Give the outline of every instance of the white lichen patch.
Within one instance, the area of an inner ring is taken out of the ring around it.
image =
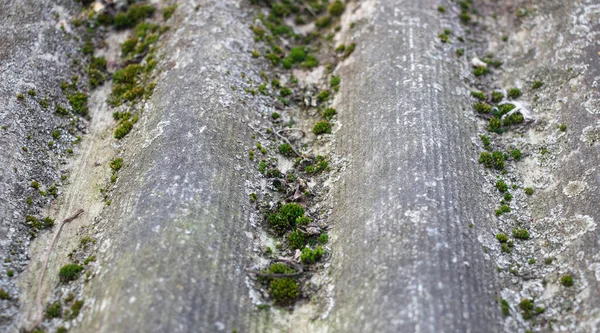
[[[562,190],[565,195],[570,198],[575,197],[579,195],[586,189],[587,185],[585,182],[579,181],[570,181]]]
[[[569,246],[573,242],[580,238],[585,234],[596,229],[596,224],[592,217],[579,214],[567,217],[562,216],[563,206],[558,206],[550,212],[549,216],[538,220],[533,223],[532,227],[536,234],[543,240],[544,250],[550,256],[556,256],[565,251]]]
[[[592,146],[599,142],[600,142],[600,124],[595,124],[597,125],[589,126],[584,128],[581,135],[580,140],[585,143],[589,146]]]

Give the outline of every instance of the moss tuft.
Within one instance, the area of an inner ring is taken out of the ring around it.
[[[295,228],[296,219],[304,215],[304,208],[300,205],[296,203],[288,203],[280,207],[278,211],[270,214],[267,218],[267,220],[270,226],[276,234],[282,235],[289,230]]]
[[[521,96],[522,94],[521,89],[517,88],[511,88],[509,89],[508,90],[508,97],[512,99],[515,99]]]
[[[572,276],[568,274],[561,276],[560,282],[563,286],[568,287],[570,287],[574,285],[574,280]]]
[[[269,294],[276,304],[283,305],[288,305],[292,303],[299,295],[299,286],[297,282],[293,279],[289,278],[276,278],[271,280],[269,288]]]
[[[329,5],[328,10],[330,14],[331,15],[335,17],[336,16],[341,16],[343,13],[345,9],[345,7],[344,3],[339,0],[337,0],[335,1]]]
[[[315,124],[312,131],[316,135],[318,135],[326,133],[331,133],[331,126],[329,122],[327,121],[320,121]]]
[[[60,301],[59,303],[58,301],[53,303],[46,309],[45,317],[49,319],[55,318],[59,318],[60,317],[62,313]]]
[[[515,238],[523,240],[527,240],[530,238],[530,234],[529,233],[526,229],[518,228],[516,228],[512,230],[512,233]]]
[[[59,272],[59,276],[61,281],[63,282],[67,282],[76,280],[79,276],[83,269],[83,266],[82,266],[75,264],[67,264],[62,267]]]
[[[304,248],[302,251],[301,255],[301,259],[302,263],[309,265],[318,261],[322,258],[323,254],[323,249],[320,245],[316,249],[312,250],[309,248]]]

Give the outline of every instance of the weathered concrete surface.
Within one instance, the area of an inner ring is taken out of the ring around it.
[[[161,61],[164,70],[154,92],[134,130],[124,142],[122,156],[125,162],[111,203],[97,226],[100,270],[86,291],[86,302],[92,308],[74,332],[185,332],[246,331],[245,317],[253,310],[245,283],[247,259],[252,239],[248,236],[250,205],[243,185],[256,172],[243,150],[252,145],[250,128],[244,124],[258,109],[257,99],[242,103],[245,91],[232,91],[231,86],[242,84],[242,72],[255,80],[259,74],[243,68],[251,58],[244,45],[253,39],[248,27],[252,13],[238,8],[239,2],[202,1],[202,11],[195,12],[191,4],[183,4],[179,9],[171,39],[161,48],[167,56]]]
[[[492,224],[485,200],[478,197],[481,187],[470,139],[475,134],[474,127],[460,108],[468,92],[459,79],[459,73],[452,52],[443,52],[436,37],[443,28],[435,14],[438,1],[400,1],[382,0],[377,3],[372,25],[364,28],[356,40],[357,49],[340,74],[345,80],[340,95],[339,120],[343,127],[336,133],[337,153],[350,159],[350,165],[338,185],[334,213],[335,232],[334,253],[335,304],[332,314],[332,325],[341,332],[499,332],[499,308],[494,302],[494,263],[484,260],[484,255],[476,236],[479,227]]]
[[[30,240],[29,229],[25,224],[25,215],[41,216],[42,207],[53,200],[52,196],[42,197],[38,191],[29,186],[34,179],[41,184],[41,190],[45,190],[54,183],[61,185],[60,172],[66,150],[74,136],[68,133],[70,119],[57,117],[54,113],[56,103],[68,106],[60,88],[60,82],[80,73],[66,54],[77,52],[79,43],[67,37],[60,27],[64,20],[64,13],[77,6],[71,1],[19,1],[5,0],[0,3],[0,124],[0,212],[0,287],[9,293],[11,300],[0,300],[0,331],[12,330],[18,309],[19,292],[15,283],[28,262],[29,256],[27,251]],[[54,129],[61,129],[61,140],[54,140],[50,134]],[[49,105],[46,109],[39,104],[46,97]],[[27,94],[29,88],[36,92],[35,98]],[[25,94],[22,102],[17,99],[16,94]],[[15,272],[13,278],[6,275],[9,269]],[[31,197],[31,205],[26,204],[26,197]],[[53,147],[48,147],[48,141],[55,141]]]

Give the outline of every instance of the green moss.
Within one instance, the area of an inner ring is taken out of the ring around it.
[[[520,302],[519,306],[522,311],[522,313],[523,319],[528,320],[532,318],[534,314],[535,304],[533,300],[525,299],[524,299]]]
[[[115,158],[117,159],[113,159],[110,163],[110,168],[112,169],[113,173],[116,172],[117,172],[122,168],[123,164],[123,159],[121,158]]]
[[[532,87],[533,89],[537,89],[541,88],[544,84],[545,83],[539,80],[535,80],[533,83]]]
[[[501,170],[505,168],[505,165],[504,156],[501,152],[497,151],[496,151],[492,153],[486,152],[482,152],[480,155],[478,162],[483,164],[487,167],[489,168],[493,168],[497,170]]]
[[[36,189],[40,189],[40,183],[36,181],[32,181],[30,185],[32,188]]]
[[[340,77],[336,76],[332,76],[331,80],[330,81],[330,85],[333,89],[334,88],[340,85],[341,81]]]
[[[444,33],[442,33],[438,35],[439,38],[442,43],[448,43],[449,41],[449,35]]]
[[[175,11],[177,7],[177,5],[173,5],[166,7],[163,11],[163,18],[166,22],[169,18],[171,18]]]
[[[88,101],[88,95],[82,92],[76,92],[68,96],[68,99],[71,106],[74,112],[82,116],[87,116],[88,112],[88,107],[87,105]]]
[[[447,12],[446,11],[445,7],[443,6],[438,6],[437,8],[438,12],[443,13]]]
[[[69,114],[69,113],[68,109],[65,108],[59,104],[57,104],[55,109],[55,113],[59,115],[60,116],[68,116]]]
[[[302,48],[301,46],[299,47],[294,47],[291,49],[289,57],[291,58],[294,63],[300,63],[306,59],[306,53],[303,46]]]
[[[59,301],[52,303],[51,305],[47,307],[45,315],[47,319],[57,318],[61,317],[62,313],[61,305]]]
[[[560,282],[563,286],[568,287],[570,287],[574,285],[574,280],[572,276],[568,274],[561,276]]]
[[[318,243],[320,244],[324,244],[328,243],[329,237],[327,234],[323,233],[324,234],[320,234],[318,238]]]
[[[0,300],[7,300],[11,299],[11,298],[8,292],[1,288],[0,289]]]
[[[559,130],[562,132],[566,132],[567,128],[567,125],[565,124],[560,124],[559,126]]]
[[[14,275],[14,270],[9,270],[11,269],[7,270],[7,276],[9,277],[13,277]]]
[[[290,88],[286,87],[282,87],[280,90],[280,94],[283,98],[284,97],[288,96],[292,94],[292,90]]]
[[[473,97],[483,101],[487,100],[487,95],[485,93],[477,91],[472,91],[471,94]]]
[[[126,56],[133,52],[134,52],[138,42],[138,38],[137,37],[133,37],[124,41],[121,45],[121,51],[123,56]]]
[[[126,120],[122,120],[117,127],[114,132],[114,138],[119,139],[123,138],[124,137],[132,130],[134,124],[132,121]]]
[[[283,305],[288,305],[292,303],[299,295],[299,286],[297,282],[293,279],[289,278],[276,278],[271,280],[269,288],[269,294],[276,304]]]
[[[510,308],[509,304],[505,299],[501,299],[501,310],[503,315],[505,316],[509,316],[510,314]]]
[[[88,55],[93,54],[95,47],[92,41],[91,40],[87,40],[84,44],[82,48],[82,52],[84,55]]]
[[[323,102],[328,100],[330,98],[331,94],[331,92],[327,90],[323,90],[325,91],[321,91],[317,96],[317,100],[320,102]]]
[[[495,210],[495,214],[498,216],[500,216],[511,211],[510,207],[507,205],[503,205],[499,208]]]
[[[530,234],[529,233],[526,229],[518,228],[516,228],[512,230],[512,233],[515,238],[523,240],[527,240],[530,238]]]
[[[491,95],[492,99],[491,97],[492,102],[497,103],[501,102],[504,98],[504,94],[501,92],[497,91],[493,91]]]
[[[491,142],[490,138],[485,135],[480,135],[480,138],[486,150],[490,150],[491,146]]]
[[[62,326],[61,326],[57,328],[55,333],[67,333],[68,331],[66,327]]]
[[[356,45],[354,42],[346,46],[343,57],[346,58],[353,53],[354,49],[355,50]]]
[[[312,131],[316,135],[318,135],[326,133],[331,133],[331,126],[329,122],[327,121],[320,121],[315,124]]]
[[[88,265],[90,262],[94,262],[96,259],[96,257],[92,255],[93,256],[90,256],[84,259],[84,265]]]
[[[276,233],[280,235],[295,227],[295,223],[297,218],[304,215],[304,208],[300,205],[296,203],[289,203],[282,205],[278,211],[270,214],[267,219],[270,226],[274,231]]]
[[[459,48],[458,50],[457,48],[455,52],[457,57],[462,57],[464,54],[464,50],[463,48]]]
[[[318,28],[322,29],[330,26],[332,20],[330,16],[325,16],[318,18],[315,22],[315,26]]]
[[[523,115],[519,112],[515,112],[508,115],[504,118],[502,122],[503,126],[507,126],[519,124],[523,122],[525,120],[524,119]]]
[[[304,248],[302,251],[301,255],[301,259],[302,263],[309,265],[318,261],[322,258],[324,252],[322,247],[320,246],[319,246],[313,250],[309,248]]]
[[[73,319],[77,318],[84,304],[84,301],[82,300],[76,300],[71,306],[71,311],[70,318]]]
[[[473,74],[476,76],[481,76],[489,74],[490,71],[487,67],[483,66],[478,66],[473,70]]]
[[[515,99],[521,96],[522,94],[521,90],[518,88],[511,88],[509,89],[508,90],[508,97],[512,99]]]
[[[59,276],[61,281],[63,282],[67,282],[76,280],[79,276],[83,269],[83,266],[82,266],[75,264],[67,264],[62,267],[59,272]]]
[[[337,113],[336,109],[332,108],[327,108],[322,112],[322,116],[328,120],[331,120]]]
[[[299,65],[303,68],[311,69],[318,66],[319,64],[319,62],[317,58],[312,55],[308,55],[306,58],[306,60]]]
[[[489,120],[488,127],[488,131],[492,132],[501,133],[502,129],[502,120],[498,119],[500,118],[493,117]]]
[[[280,153],[285,156],[292,156],[295,154],[293,148],[290,144],[285,143],[280,145],[279,146],[278,148]]]
[[[495,185],[497,189],[501,192],[506,192],[508,190],[508,186],[502,179],[498,179]]]
[[[506,253],[511,253],[511,249],[508,245],[507,243],[502,243],[501,246],[501,252]]]
[[[24,100],[24,94],[20,93],[18,94],[16,94],[17,99],[20,100]]]
[[[50,228],[54,226],[56,221],[48,216],[47,216],[41,220],[42,226],[45,228]]]
[[[484,102],[478,102],[473,104],[473,109],[479,113],[489,114],[492,110],[492,106]]]
[[[329,5],[328,10],[331,16],[341,16],[343,13],[345,9],[345,7],[344,3],[339,0],[337,0],[335,1]]]
[[[510,202],[512,200],[512,196],[511,194],[507,192],[507,193],[504,194],[503,198],[506,202]]]
[[[518,161],[522,158],[522,154],[520,150],[516,149],[511,151],[510,150],[510,154],[513,159],[517,161]]]
[[[286,238],[288,242],[289,248],[293,250],[297,249],[301,249],[305,247],[307,241],[306,237],[303,233],[298,230],[293,231],[287,234]]]
[[[251,193],[250,196],[250,202],[254,203],[255,202],[258,200],[258,197],[256,193]]]
[[[506,243],[508,241],[508,237],[503,233],[498,233],[500,234],[496,234],[496,239],[501,243]]]
[[[31,89],[27,91],[27,93],[28,95],[33,97],[37,95],[36,94],[35,90]]]
[[[153,6],[140,4],[131,5],[125,13],[118,13],[114,18],[114,25],[116,29],[124,29],[131,28],[135,26],[142,20],[147,17],[149,17],[154,13],[155,9]]]
[[[502,41],[506,42],[507,40],[508,42],[509,36],[505,35],[504,35],[501,37]]]

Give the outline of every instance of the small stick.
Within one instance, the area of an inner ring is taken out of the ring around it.
[[[36,300],[37,314],[37,318],[33,325],[28,331],[32,331],[39,326],[43,319],[42,298],[41,292],[43,280],[45,272],[49,259],[50,254],[59,235],[64,224],[70,222],[74,220],[85,211],[81,208],[76,211],[74,215],[64,220],[59,224],[58,229],[54,235],[50,244],[50,246],[46,254],[38,282],[38,286]]]

